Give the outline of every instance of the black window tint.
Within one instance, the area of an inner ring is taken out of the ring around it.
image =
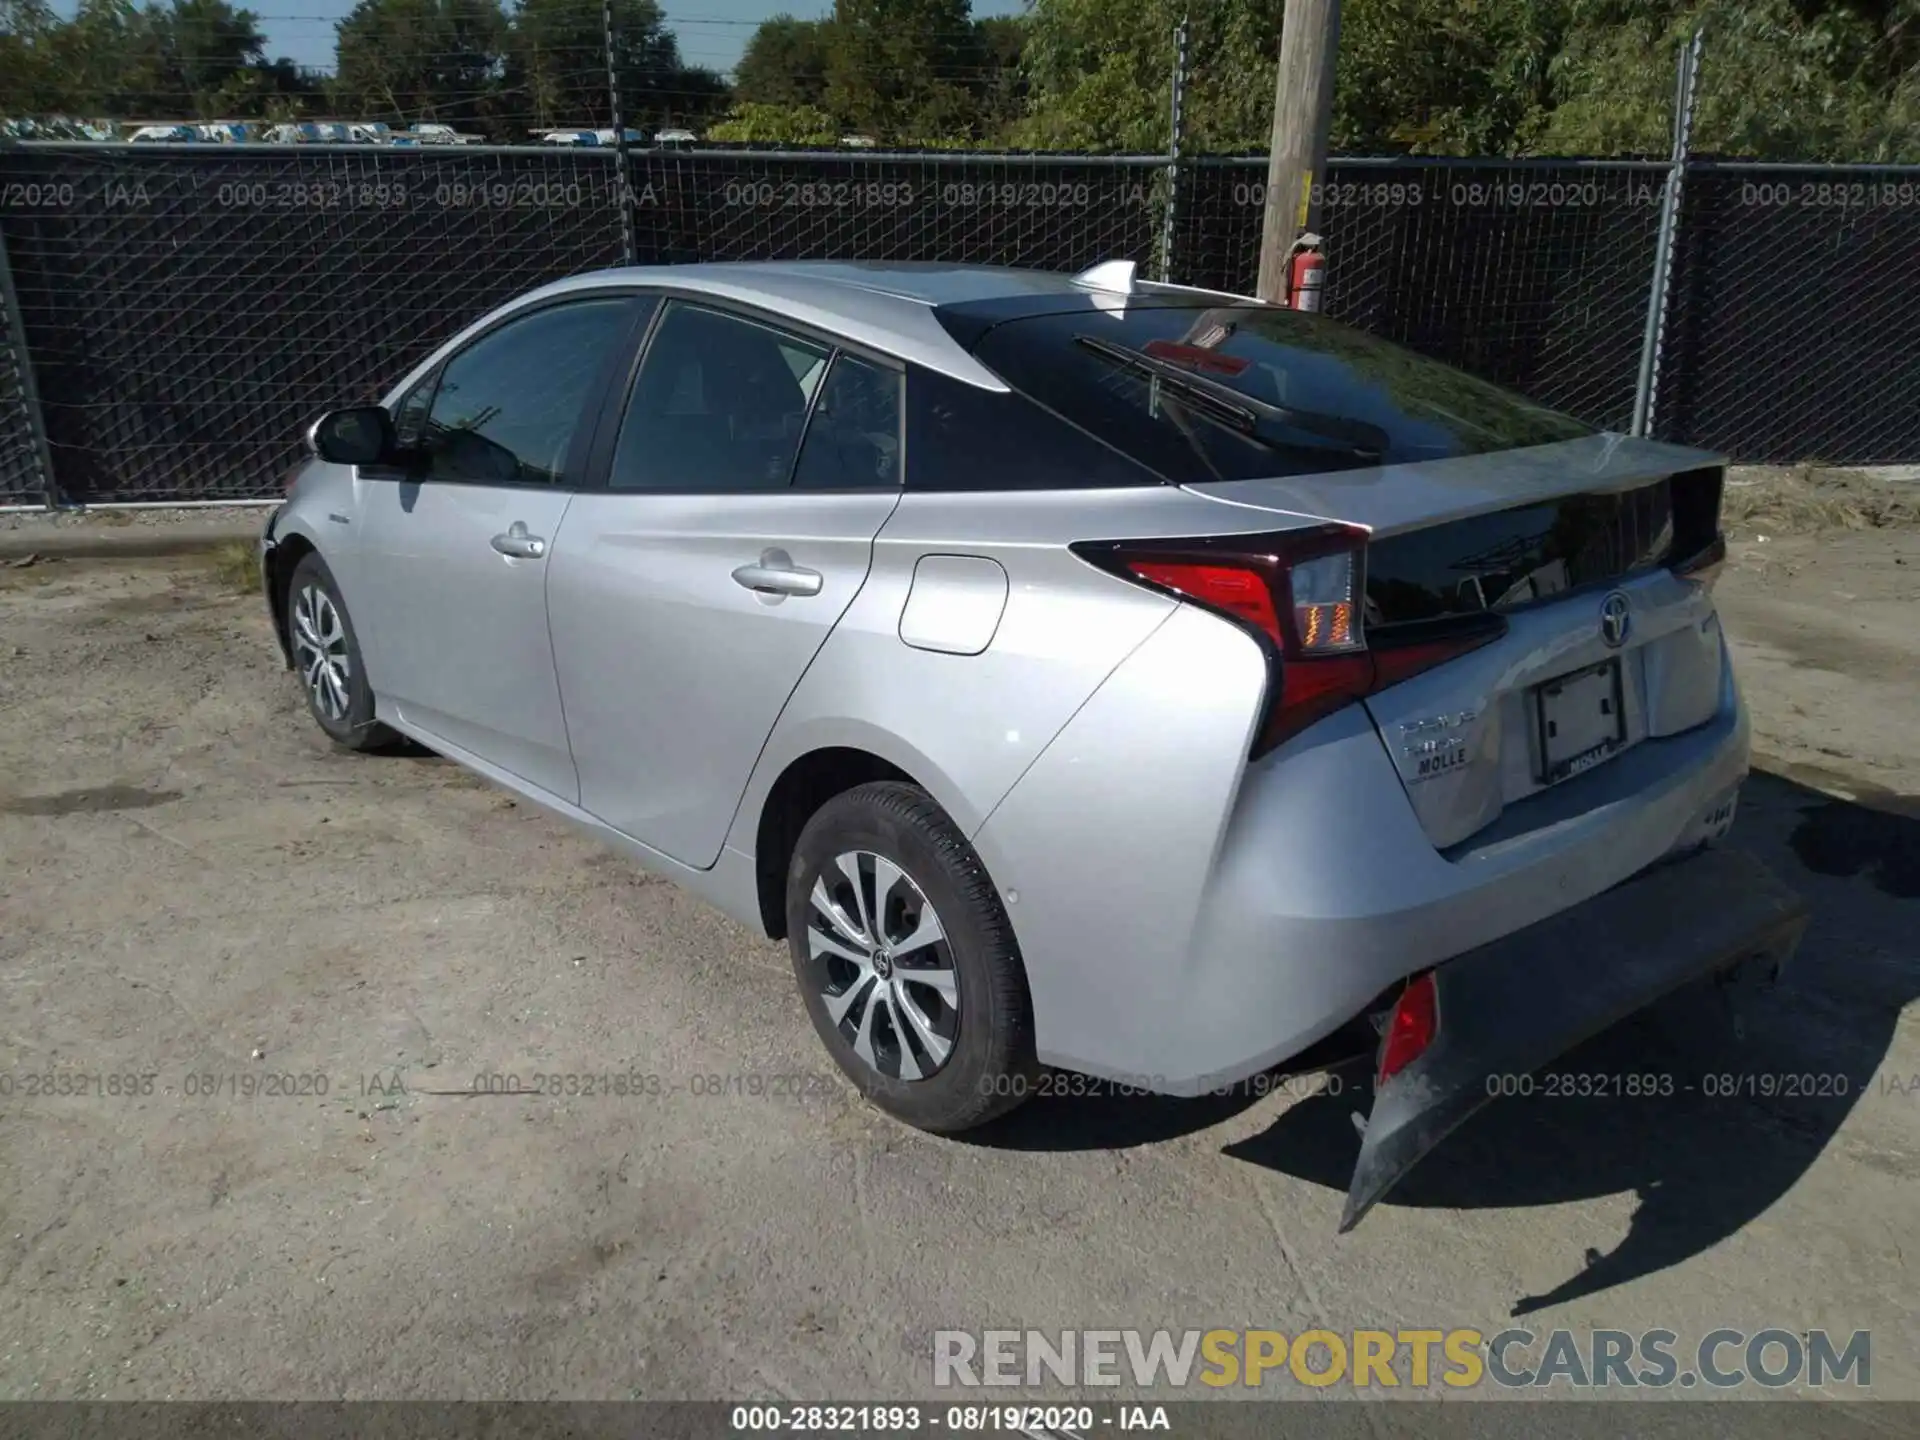
[[[900,482],[901,439],[900,416],[901,377],[897,371],[843,352],[834,357],[809,422],[792,483],[796,488],[837,489],[897,486]]]
[[[1591,427],[1465,373],[1321,316],[1273,307],[1140,305],[1119,316],[1083,311],[1026,317],[993,327],[978,344],[977,357],[1019,390],[1179,483],[1312,473],[1484,453],[1562,441],[1593,433]]]
[[[613,490],[738,492],[785,488],[789,483],[812,395],[827,367],[829,349],[750,320],[672,301],[654,330],[623,420],[608,483]]]
[[[1160,483],[1157,476],[1017,392],[987,390],[917,367],[907,377],[907,434],[908,488],[939,491],[1127,487]]]
[[[515,319],[477,340],[446,363],[431,403],[425,443],[430,451],[430,478],[485,483],[552,484],[561,478],[572,439],[613,345],[619,340],[632,313],[629,299],[618,297],[558,305]]]

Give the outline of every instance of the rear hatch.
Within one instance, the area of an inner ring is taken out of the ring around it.
[[[1722,694],[1722,645],[1707,583],[1719,558],[1720,459],[1703,452],[1605,433],[1451,368],[1318,316],[1250,304],[1197,304],[1191,292],[1162,291],[1128,299],[981,318],[965,336],[979,359],[1058,416],[1191,492],[1245,510],[1249,532],[1326,523],[1365,530],[1363,630],[1370,650],[1464,626],[1498,629],[1498,638],[1368,695],[1365,702],[1428,836],[1441,849],[1458,846],[1494,823],[1509,806],[1593,771],[1648,739],[1680,733],[1714,717]]]
[[[1466,841],[1500,818],[1507,807],[1590,772],[1645,741],[1678,734],[1711,720],[1720,708],[1724,660],[1718,619],[1705,584],[1719,558],[1718,516],[1723,470],[1697,453],[1654,443],[1597,437],[1529,450],[1388,468],[1363,481],[1360,475],[1207,484],[1188,487],[1235,505],[1332,518],[1370,530],[1365,560],[1365,628],[1371,644],[1386,644],[1400,627],[1430,627],[1495,614],[1506,623],[1497,641],[1368,697],[1365,702],[1428,837],[1442,849]]]

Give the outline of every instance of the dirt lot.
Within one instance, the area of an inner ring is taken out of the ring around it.
[[[1564,1070],[1839,1075],[1846,1096],[1499,1101],[1462,1132],[1348,1238],[1334,1235],[1353,1138],[1342,1103],[1293,1091],[1207,1102],[1088,1099],[1036,1102],[975,1144],[919,1136],[868,1111],[830,1072],[795,997],[784,952],[430,756],[362,760],[324,746],[276,659],[258,603],[203,564],[48,564],[0,572],[0,1074],[14,1079],[0,1106],[0,1394],[9,1397],[868,1397],[931,1393],[930,1332],[941,1327],[1423,1326],[1668,1328],[1693,1339],[1720,1325],[1874,1331],[1874,1395],[1920,1399],[1914,1203],[1920,1184],[1920,532],[1875,530],[1741,540],[1722,593],[1757,723],[1760,762],[1734,835],[1805,891],[1815,916],[1789,987],[1763,1004],[1743,1048],[1715,1040],[1686,1000],[1630,1023],[1564,1063]],[[465,1096],[476,1074],[629,1072],[662,1077],[667,1093],[640,1099]],[[326,1094],[254,1094],[268,1076],[324,1077]],[[27,1076],[87,1076],[83,1095],[27,1094]]]

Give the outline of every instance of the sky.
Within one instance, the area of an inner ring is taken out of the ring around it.
[[[808,19],[831,11],[830,0],[712,0],[664,0],[667,24],[676,34],[684,61],[728,73],[738,61],[757,24],[782,11]],[[286,55],[304,67],[332,69],[335,23],[350,11],[354,0],[235,0],[239,7],[251,10],[259,17],[269,59]],[[975,0],[972,13],[977,17],[1019,13],[1021,0]],[[65,15],[72,15],[76,0],[65,0],[55,8]]]

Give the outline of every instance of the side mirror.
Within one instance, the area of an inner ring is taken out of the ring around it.
[[[328,412],[313,423],[308,434],[308,443],[314,454],[324,461],[344,465],[372,465],[392,458],[396,449],[396,431],[391,417],[383,406],[368,405],[343,408]]]

